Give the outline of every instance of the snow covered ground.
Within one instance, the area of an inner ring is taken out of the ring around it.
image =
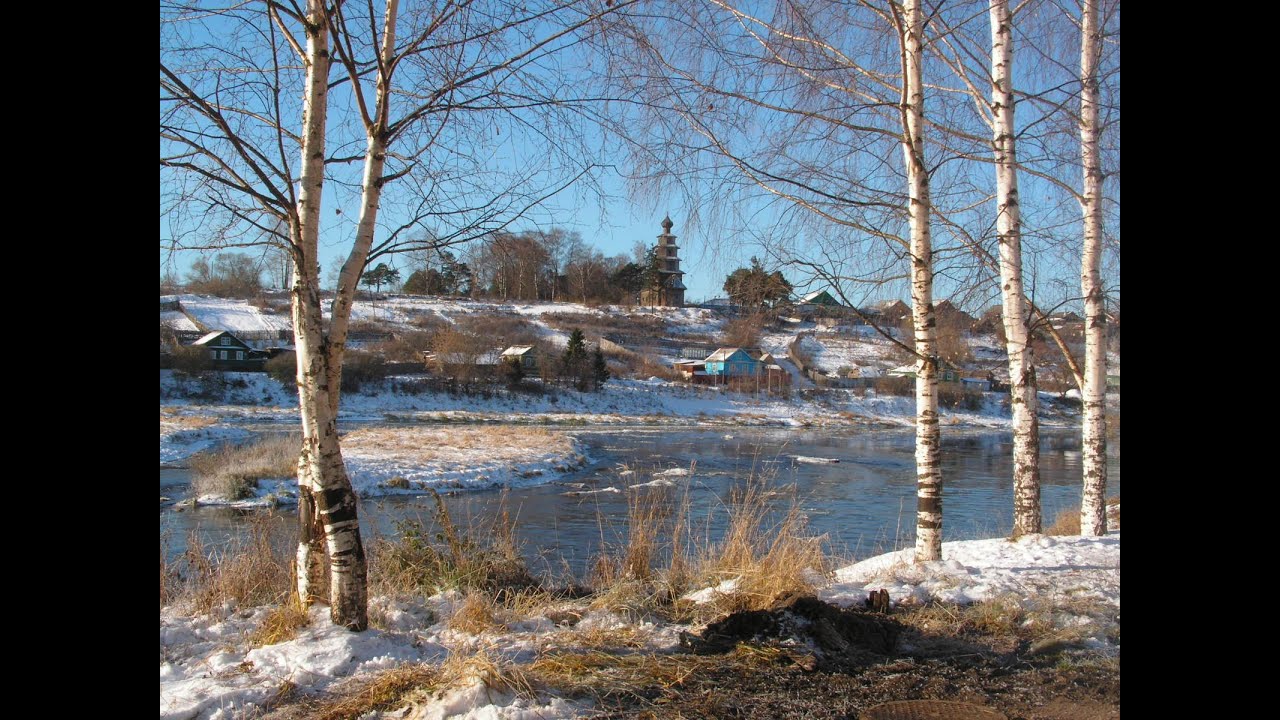
[[[174,297],[180,302],[185,314],[208,330],[228,330],[232,332],[273,332],[281,330],[290,330],[292,326],[289,312],[268,312],[241,299],[231,299],[197,295],[180,295]]]
[[[447,490],[522,486],[549,482],[590,462],[574,437],[562,431],[530,427],[459,427],[415,426],[362,428],[343,436],[343,458],[354,490],[363,498],[402,494],[419,495],[430,489]],[[201,495],[196,501],[201,504],[247,507],[297,502],[296,477],[259,480],[253,498],[233,501],[217,495]],[[162,459],[166,447],[162,439]]]
[[[311,695],[409,663],[441,664],[453,659],[477,656],[516,666],[533,662],[543,651],[593,647],[592,633],[625,632],[634,651],[656,653],[674,651],[681,631],[698,631],[700,627],[629,620],[605,610],[590,610],[572,627],[557,626],[547,615],[505,618],[494,628],[475,635],[450,627],[449,619],[461,604],[455,592],[416,602],[373,598],[370,611],[378,628],[355,634],[330,626],[323,608],[312,609],[310,625],[291,641],[253,648],[248,639],[269,611],[265,608],[228,608],[215,616],[193,616],[170,606],[160,612],[160,718],[173,720],[193,718],[229,719],[246,715],[287,687]],[[1083,598],[1120,610],[1120,533],[1100,538],[1029,536],[1017,541],[1002,539],[944,543],[942,562],[912,565],[902,552],[873,557],[836,571],[818,595],[840,605],[864,601],[869,589],[887,588],[892,602],[934,600],[963,603],[1000,598],[1042,607],[1049,602],[1057,610],[1055,624],[1077,627],[1085,638],[1103,631],[1090,625],[1098,619],[1072,613]],[[464,671],[448,688],[414,708],[413,718],[569,718],[589,715],[592,709],[581,701],[544,695],[533,697],[485,688],[478,668],[473,676]],[[1102,653],[1115,650],[1097,639],[1092,646]],[[405,717],[397,712],[361,716],[370,718]]]
[[[693,426],[728,425],[791,427],[852,426],[872,424],[908,426],[914,424],[914,401],[912,397],[879,395],[873,390],[829,390],[820,394],[794,388],[789,396],[731,392],[724,389],[663,381],[654,377],[647,380],[610,380],[599,392],[587,393],[558,388],[544,394],[512,392],[496,386],[486,396],[405,390],[409,382],[393,378],[383,384],[365,383],[359,392],[344,393],[339,419],[358,422],[498,422],[547,425],[646,424]],[[258,422],[271,417],[286,423],[297,404],[296,393],[262,373],[223,373],[201,380],[165,370],[160,371],[161,407],[216,417],[223,423]],[[1008,427],[1009,415],[1002,396],[990,392],[981,410],[941,409],[943,424],[982,427]],[[1048,426],[1076,423],[1075,410],[1056,406],[1050,396],[1042,394],[1041,423]]]

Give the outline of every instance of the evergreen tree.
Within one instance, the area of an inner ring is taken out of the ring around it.
[[[610,377],[610,373],[603,353],[598,345],[593,354],[593,377],[596,387],[603,385]]]
[[[365,273],[361,276],[361,283],[367,286],[375,286],[376,291],[379,292],[382,285],[392,285],[399,281],[400,275],[399,270],[388,267],[386,263],[379,263],[375,268]]]
[[[590,381],[590,367],[588,361],[584,333],[576,327],[572,331],[562,358],[562,378],[571,380],[577,389],[581,391],[588,389]]]

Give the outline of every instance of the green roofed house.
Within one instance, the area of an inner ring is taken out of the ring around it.
[[[228,331],[213,331],[194,341],[193,346],[207,348],[213,363],[213,367],[218,370],[245,371],[262,371],[269,356],[266,351],[258,350],[252,348]]]
[[[809,305],[831,307],[844,307],[844,305],[831,295],[828,290],[824,289],[807,294],[800,300],[800,304],[805,305]]]

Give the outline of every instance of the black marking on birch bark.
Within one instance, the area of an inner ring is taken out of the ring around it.
[[[941,513],[941,498],[938,496],[918,496],[917,511],[928,513]]]

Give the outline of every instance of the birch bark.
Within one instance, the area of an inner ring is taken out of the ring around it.
[[[1080,522],[1082,535],[1093,536],[1106,534],[1105,494],[1107,481],[1105,405],[1106,345],[1105,307],[1101,275],[1102,241],[1102,175],[1099,142],[1099,91],[1098,66],[1101,49],[1100,4],[1097,0],[1083,0],[1080,78],[1082,83],[1080,123],[1081,152],[1083,167],[1083,191],[1081,200],[1084,231],[1084,246],[1082,256],[1081,288],[1085,301],[1085,364],[1082,394],[1084,415],[1082,437],[1083,485]]]
[[[933,279],[930,221],[931,206],[928,170],[924,155],[923,17],[919,0],[905,0],[902,19],[904,78],[902,101],[904,159],[908,177],[912,311],[915,350],[917,354],[916,387],[916,425],[917,511],[915,557],[917,561],[941,560],[942,528],[942,479],[940,463],[940,436],[937,389],[938,363],[936,344],[936,320],[932,301]]]
[[[993,147],[996,166],[997,230],[999,238],[1002,305],[1010,381],[1013,436],[1014,536],[1041,532],[1042,515],[1040,499],[1039,455],[1039,432],[1037,410],[1037,384],[1028,328],[1029,313],[1025,303],[1022,275],[1021,221],[1017,174],[1015,108],[1012,87],[1012,21],[1008,0],[990,0],[989,12],[992,42],[992,77]]]

